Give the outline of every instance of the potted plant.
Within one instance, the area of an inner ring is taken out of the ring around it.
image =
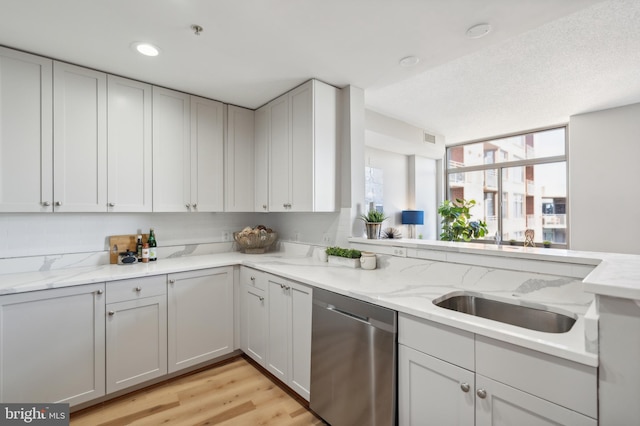
[[[486,222],[479,220],[471,220],[470,209],[476,205],[476,200],[455,199],[455,203],[449,200],[445,200],[438,209],[438,213],[442,216],[442,232],[439,238],[444,241],[469,241],[480,238],[486,235],[488,231]]]
[[[543,246],[546,248],[550,248],[551,246],[551,242],[547,240],[544,240],[543,242]]]
[[[388,218],[384,213],[376,210],[371,209],[367,214],[363,214],[359,217],[365,224],[368,239],[380,239],[380,234],[382,222]]]
[[[510,245],[515,246],[516,244],[516,240],[514,239],[510,239],[509,241]]]
[[[325,250],[328,256],[328,261],[330,264],[334,264],[356,268],[360,267],[360,263],[361,251],[354,249],[348,249],[339,247],[329,247]]]

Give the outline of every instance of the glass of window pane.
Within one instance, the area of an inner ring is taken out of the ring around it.
[[[566,162],[502,168],[502,227],[504,240],[511,240],[524,241],[524,230],[533,229],[535,233],[535,242],[540,243],[545,240],[559,244],[566,244]]]

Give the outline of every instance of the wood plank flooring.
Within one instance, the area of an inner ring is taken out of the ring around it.
[[[238,358],[225,364],[193,374],[175,379],[72,414],[70,424],[74,426],[169,425],[191,426],[200,425],[281,425],[285,426],[324,425],[326,424],[263,374],[244,358]]]

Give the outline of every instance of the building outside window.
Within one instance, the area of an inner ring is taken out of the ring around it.
[[[485,239],[492,240],[498,232],[504,241],[513,239],[520,242],[524,242],[524,231],[532,228],[535,232],[535,242],[540,243],[544,240],[549,240],[555,245],[566,246],[568,230],[566,209],[567,195],[566,127],[558,127],[489,140],[479,141],[447,147],[447,196],[451,201],[457,198],[474,199],[477,203],[472,212],[473,216],[487,222],[489,232]]]

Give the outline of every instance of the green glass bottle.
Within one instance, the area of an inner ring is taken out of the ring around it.
[[[157,254],[156,250],[157,246],[157,243],[154,231],[153,227],[152,229],[151,227],[148,239],[149,249],[149,260],[152,261],[156,261],[157,259]]]

